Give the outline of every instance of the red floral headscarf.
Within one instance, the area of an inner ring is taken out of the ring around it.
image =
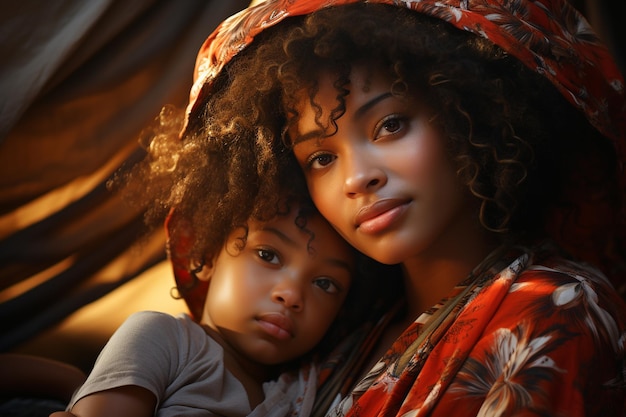
[[[198,54],[187,114],[192,114],[210,91],[213,81],[225,65],[238,53],[252,42],[255,36],[268,27],[278,24],[287,17],[309,14],[322,8],[361,2],[391,4],[441,19],[461,29],[488,39],[518,59],[531,69],[548,78],[573,105],[583,111],[593,126],[609,138],[622,142],[626,133],[626,107],[624,97],[624,80],[607,49],[601,43],[585,19],[565,0],[544,0],[540,1],[520,0],[327,0],[267,0],[244,10],[224,21],[206,40]]]
[[[266,28],[278,24],[287,17],[309,14],[323,8],[360,2],[381,3],[407,8],[445,21],[458,28],[488,39],[522,62],[528,67],[549,79],[571,104],[582,111],[593,126],[614,142],[621,163],[626,160],[624,142],[626,135],[626,105],[623,78],[608,51],[601,43],[585,19],[565,0],[270,0],[244,10],[224,21],[206,40],[198,54],[187,113],[187,120],[195,116],[201,104],[211,92],[214,79],[233,57],[252,42],[256,36]],[[178,286],[190,283],[189,264],[182,249],[170,251]],[[201,311],[207,288],[203,286],[184,296],[194,316]],[[622,172],[622,185],[626,185],[626,177]]]

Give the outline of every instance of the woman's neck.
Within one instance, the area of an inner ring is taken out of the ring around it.
[[[414,319],[448,295],[454,287],[467,278],[474,268],[482,262],[501,243],[490,233],[483,231],[479,234],[466,238],[468,239],[459,238],[433,246],[419,255],[405,261],[403,267],[405,277],[404,283],[407,299],[407,316]]]

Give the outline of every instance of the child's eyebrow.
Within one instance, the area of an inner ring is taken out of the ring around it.
[[[290,238],[280,230],[274,227],[271,227],[265,226],[259,229],[263,231],[271,233],[275,235],[281,240],[285,243],[291,246],[297,246],[295,241]]]
[[[296,242],[290,238],[280,230],[274,227],[268,226],[260,228],[261,231],[272,233],[285,243],[292,247],[297,248]],[[327,264],[347,270],[349,274],[354,274],[354,267],[348,262],[340,258],[335,258],[329,257],[322,260],[321,261]]]

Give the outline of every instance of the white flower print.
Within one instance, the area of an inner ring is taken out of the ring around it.
[[[506,415],[515,410],[541,406],[533,401],[534,395],[539,393],[537,381],[552,379],[554,373],[563,372],[548,354],[552,349],[552,345],[560,343],[554,332],[534,337],[528,333],[529,326],[523,323],[513,329],[502,328],[495,332],[491,347],[482,363],[472,358],[465,364],[459,375],[459,380],[449,389],[454,392],[462,392],[470,396],[483,397],[484,400],[478,415],[492,417]]]

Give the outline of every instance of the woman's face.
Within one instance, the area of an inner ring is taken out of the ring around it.
[[[326,138],[315,121],[316,109],[310,105],[308,98],[303,98],[298,109],[301,117],[298,125],[289,132],[295,144],[294,152],[304,172],[312,198],[323,216],[356,248],[374,259],[387,264],[402,263],[414,257],[439,254],[461,234],[474,233],[479,230],[475,199],[469,195],[468,188],[459,181],[454,168],[445,151],[445,139],[437,128],[428,121],[433,116],[427,106],[416,97],[398,97],[391,94],[391,81],[379,72],[373,72],[358,66],[353,69],[345,113],[337,121],[337,132]],[[322,109],[322,120],[326,120],[331,110],[336,107],[336,92],[329,73],[320,76],[320,89],[314,100]]]

